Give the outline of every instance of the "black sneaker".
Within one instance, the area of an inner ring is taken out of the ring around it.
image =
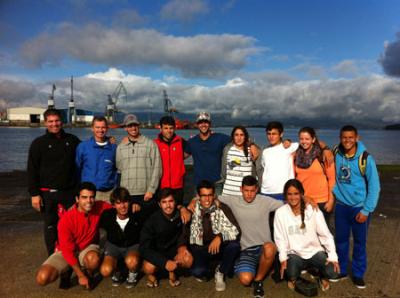
[[[328,281],[335,283],[348,278],[347,274],[338,274],[336,277],[328,279],[330,280]]]
[[[353,277],[352,280],[355,286],[360,289],[365,289],[366,287],[366,285],[363,278]]]
[[[111,277],[112,282],[112,286],[117,287],[121,285],[122,281],[120,272],[114,272],[112,278]]]
[[[253,284],[253,297],[258,298],[264,298],[264,292],[263,285],[262,281],[254,281]]]

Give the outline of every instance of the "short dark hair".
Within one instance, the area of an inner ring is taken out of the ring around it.
[[[213,190],[213,193],[215,193],[215,185],[211,182],[207,180],[203,180],[197,185],[196,190],[198,195],[199,194],[200,196],[200,191],[202,188],[211,189]]]
[[[108,126],[108,122],[106,118],[103,116],[94,116],[91,124],[93,126],[95,122],[103,122],[107,125],[105,126]]]
[[[61,111],[53,108],[49,108],[51,109],[47,109],[43,114],[44,120],[47,121],[47,118],[50,116],[58,116],[61,120],[62,118],[62,116]]]
[[[350,131],[355,132],[356,135],[358,135],[358,130],[352,125],[346,125],[342,127],[340,131],[340,135],[344,132],[348,132]]]
[[[175,199],[175,198],[173,194],[173,190],[170,188],[164,188],[160,190],[157,200],[159,202],[163,199],[168,197],[171,196]]]
[[[281,122],[275,121],[270,121],[272,122],[268,122],[266,128],[266,132],[273,130],[271,129],[276,129],[278,130],[280,134],[284,131],[283,124]]]
[[[163,125],[171,125],[175,127],[176,123],[175,124],[175,119],[171,116],[163,116],[160,120],[160,128]]]
[[[126,188],[122,187],[118,187],[114,189],[110,195],[110,202],[113,206],[116,202],[131,202],[131,197],[129,192]]]
[[[96,186],[91,182],[84,181],[86,182],[81,182],[78,187],[77,195],[79,198],[81,190],[88,190],[94,192],[94,195],[96,195]]]
[[[242,187],[245,186],[257,186],[258,188],[258,182],[256,178],[254,176],[248,175],[249,176],[245,176],[242,181]]]

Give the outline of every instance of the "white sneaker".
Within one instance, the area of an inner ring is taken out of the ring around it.
[[[134,287],[137,283],[138,272],[137,274],[137,272],[133,272],[129,271],[126,281],[126,283],[125,287],[129,289],[130,288]]]
[[[219,271],[219,267],[218,265],[215,271],[215,287],[216,291],[224,291],[226,288],[226,284],[224,280],[224,274]]]

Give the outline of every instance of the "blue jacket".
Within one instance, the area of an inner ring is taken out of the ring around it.
[[[375,210],[379,198],[380,186],[379,178],[375,162],[372,156],[368,155],[367,160],[367,164],[364,177],[361,173],[359,166],[359,157],[366,149],[362,142],[358,141],[357,144],[357,150],[355,155],[351,158],[346,157],[340,145],[338,147],[339,149],[335,157],[336,173],[336,184],[333,192],[338,202],[348,206],[357,207],[362,207],[361,212],[362,214],[367,215]]]
[[[93,137],[88,140],[81,142],[77,148],[75,161],[79,177],[81,182],[86,181],[94,183],[98,190],[108,190],[114,188],[116,184],[117,171],[115,163],[116,151],[117,146],[108,142],[105,146],[98,146]]]

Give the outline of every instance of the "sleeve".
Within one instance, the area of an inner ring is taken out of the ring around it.
[[[229,143],[231,142],[231,137],[225,134],[222,134],[223,138],[222,141],[223,139],[223,147],[224,147]]]
[[[236,238],[236,240],[240,240],[241,236],[241,230],[239,225],[232,211],[227,205],[222,203],[220,207],[224,213],[225,215],[232,224],[236,227],[239,232]]]
[[[279,258],[280,262],[284,262],[288,259],[289,243],[284,220],[284,214],[285,213],[277,211],[275,215],[274,220],[274,238],[279,254]]]
[[[188,244],[189,239],[190,235],[190,225],[188,224],[183,224],[182,226],[182,230],[177,242],[177,247],[183,246],[187,246]]]
[[[285,204],[281,201],[268,197],[265,197],[267,198],[262,199],[266,201],[269,209],[269,212],[272,212],[276,210]]]
[[[40,166],[41,160],[40,147],[37,141],[33,141],[31,145],[29,150],[27,166],[28,180],[28,190],[31,196],[36,196],[40,194]]]
[[[153,245],[154,239],[152,238],[156,237],[155,232],[152,226],[154,224],[151,218],[145,223],[142,229],[140,239],[140,248],[139,248],[141,256],[146,260],[158,268],[164,269],[168,259],[163,255],[154,249]]]
[[[188,150],[189,145],[188,147],[188,141],[186,141],[183,137],[182,139],[182,146],[183,152],[184,152],[186,153]]]
[[[299,147],[299,143],[297,142],[292,142],[288,149],[290,152],[290,153],[294,153],[298,148]]]
[[[76,151],[75,162],[76,167],[77,175],[79,179],[80,182],[82,178],[81,177],[83,161],[83,148],[82,150],[83,143],[80,143],[77,147]]]
[[[313,212],[316,218],[316,229],[321,245],[323,245],[328,255],[328,260],[334,262],[338,262],[338,257],[336,253],[336,249],[334,239],[331,233],[330,232],[322,213],[320,210],[313,210]]]
[[[192,154],[191,147],[191,141],[190,139],[186,141],[184,145],[184,152],[190,155]]]
[[[223,150],[221,164],[221,178],[224,183],[226,179],[227,165],[227,159],[229,150],[231,146],[230,144],[228,145],[226,145]]]
[[[62,217],[58,225],[58,235],[59,247],[63,256],[67,263],[71,266],[78,264],[78,260],[75,255],[75,251],[76,249],[73,234],[71,230],[71,224],[69,221],[69,217],[65,216],[63,217]]]
[[[121,152],[121,144],[117,146],[116,153],[116,167],[119,174],[121,171],[121,166],[122,156],[120,150]]]
[[[365,173],[365,177],[367,186],[367,196],[364,202],[363,209],[362,207],[361,213],[367,216],[374,211],[377,205],[379,197],[380,189],[380,184],[379,177],[375,161],[371,155],[368,155],[367,161],[367,165]]]
[[[234,199],[225,195],[220,195],[219,197],[218,195],[218,200],[226,205],[231,208],[232,208],[232,199]]]
[[[152,170],[151,174],[150,181],[147,191],[153,193],[153,195],[156,191],[162,174],[162,164],[160,155],[158,147],[154,141],[150,141],[150,156],[152,163]]]

